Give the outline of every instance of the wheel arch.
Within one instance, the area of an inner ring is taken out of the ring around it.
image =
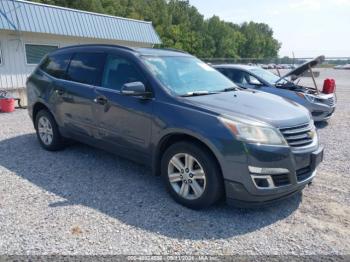
[[[175,132],[168,133],[161,137],[154,152],[152,162],[152,173],[157,176],[159,176],[161,172],[160,173],[161,167],[161,161],[162,153],[169,147],[175,143],[178,142],[188,141],[196,144],[208,151],[215,160],[221,174],[222,174],[222,170],[217,150],[215,148],[207,139],[191,133],[180,131],[173,131]]]
[[[32,114],[33,123],[35,124],[36,117],[39,111],[44,110],[46,110],[52,115],[56,122],[57,124],[57,120],[56,118],[50,109],[49,106],[44,103],[40,101],[37,102],[33,105]]]

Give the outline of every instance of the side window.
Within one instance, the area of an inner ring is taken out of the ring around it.
[[[103,53],[77,53],[73,55],[70,63],[67,74],[66,79],[72,81],[85,84],[94,85],[99,85],[101,78],[106,55]]]
[[[248,84],[255,85],[260,85],[261,83],[257,78],[247,73],[246,72],[245,77],[246,81]]]
[[[227,75],[227,73],[225,69],[221,68],[217,68],[216,70],[225,75],[226,77]]]
[[[231,70],[227,69],[225,74],[227,77],[231,79],[234,83],[239,84],[247,84],[247,82],[245,78],[244,72],[240,71],[241,70],[229,69]]]
[[[60,55],[48,56],[44,61],[40,67],[41,69],[50,75],[56,78],[64,78],[66,70],[70,60],[71,54],[62,54],[64,55]]]
[[[108,55],[102,80],[102,87],[108,88],[114,90],[121,90],[122,86],[127,83],[136,82],[141,82],[145,84],[145,79],[141,75],[138,69],[131,62],[124,58],[113,55]]]

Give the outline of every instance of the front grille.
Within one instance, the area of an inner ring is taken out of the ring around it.
[[[325,113],[322,111],[313,111],[312,114],[312,116],[316,117],[321,115]]]
[[[287,174],[281,174],[277,175],[273,175],[271,176],[275,186],[277,187],[281,186],[285,186],[290,184],[289,175]]]
[[[310,124],[306,124],[294,127],[280,129],[281,132],[290,146],[295,147],[301,147],[309,145],[313,142],[313,137],[311,134],[313,128],[311,124],[309,123]]]
[[[312,172],[310,166],[303,168],[296,171],[297,179],[298,183],[299,182],[303,181],[309,178],[312,174]]]

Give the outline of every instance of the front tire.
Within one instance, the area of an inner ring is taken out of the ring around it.
[[[63,149],[65,144],[63,139],[59,131],[58,126],[54,118],[51,113],[46,110],[42,110],[37,113],[35,120],[35,126],[37,137],[41,146],[46,150],[51,151],[55,151]]]
[[[223,185],[222,176],[216,160],[208,150],[202,146],[189,142],[182,142],[171,145],[165,152],[161,161],[161,171],[163,179],[170,194],[174,199],[177,202],[192,209],[201,209],[206,208],[212,205],[220,199],[224,192]]]

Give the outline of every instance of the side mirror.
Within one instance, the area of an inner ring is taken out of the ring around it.
[[[127,83],[122,86],[121,93],[126,96],[132,96],[145,97],[150,95],[151,93],[146,91],[146,89],[145,85],[141,82],[130,82],[132,83]]]

